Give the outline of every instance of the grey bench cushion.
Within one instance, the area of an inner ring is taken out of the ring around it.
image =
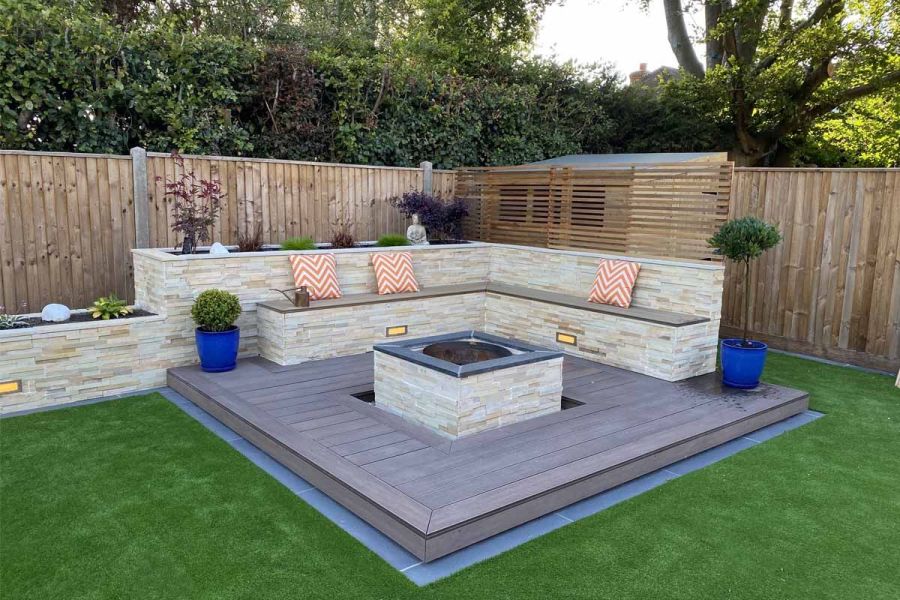
[[[285,313],[336,308],[464,294],[484,292],[546,303],[593,312],[613,315],[674,327],[680,327],[707,322],[708,318],[674,312],[638,307],[622,308],[614,306],[589,302],[584,298],[569,295],[498,283],[476,282],[443,286],[435,286],[416,292],[380,295],[376,293],[354,294],[335,299],[313,301],[309,307],[296,307],[286,300],[279,300],[260,303],[256,307]]]

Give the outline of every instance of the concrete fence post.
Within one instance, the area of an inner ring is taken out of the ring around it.
[[[429,195],[433,195],[433,167],[432,162],[426,161],[419,163],[423,173],[423,180],[422,191]]]
[[[135,230],[135,248],[150,248],[149,207],[147,177],[147,155],[145,149],[138,147],[134,147],[130,151],[132,161],[133,183],[133,191]]]

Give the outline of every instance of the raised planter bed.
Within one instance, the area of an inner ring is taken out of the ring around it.
[[[165,349],[164,317],[144,312],[124,318],[105,320],[85,319],[86,311],[77,311],[70,321],[0,331],[0,379],[21,381],[21,391],[0,395],[0,412],[5,413],[148,389],[165,385],[166,369],[177,365],[171,361]],[[39,319],[39,315],[25,315],[30,320]]]

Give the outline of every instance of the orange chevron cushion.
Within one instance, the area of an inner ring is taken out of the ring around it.
[[[412,258],[410,252],[390,253],[379,253],[371,254],[372,261],[375,271],[378,293],[383,295],[387,294],[419,291],[419,286],[413,272]]]
[[[291,255],[289,258],[296,287],[306,286],[310,294],[310,300],[318,300],[338,298],[342,296],[336,273],[336,262],[333,254],[311,254],[309,255]]]
[[[597,271],[595,280],[590,292],[589,302],[608,304],[628,308],[631,303],[633,288],[640,269],[640,263],[626,261],[601,259]]]

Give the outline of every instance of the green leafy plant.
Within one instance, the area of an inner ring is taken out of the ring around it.
[[[89,311],[94,319],[101,319],[106,320],[123,317],[133,312],[133,309],[129,308],[124,300],[120,299],[114,294],[108,295],[110,296],[98,298],[89,309]]]
[[[748,216],[726,222],[715,235],[708,240],[709,246],[713,248],[715,252],[736,263],[744,263],[744,317],[742,343],[749,346],[748,335],[750,317],[749,313],[751,297],[750,278],[750,262],[762,255],[763,252],[774,247],[781,241],[782,237],[777,227],[752,216]]]
[[[409,240],[407,239],[405,235],[397,234],[387,234],[379,237],[376,246],[381,247],[406,246],[410,244]]]
[[[296,251],[301,250],[312,250],[316,249],[316,242],[310,237],[305,236],[303,237],[295,237],[285,240],[281,245],[282,250],[292,250]]]
[[[29,324],[22,315],[9,314],[2,312],[4,307],[0,306],[0,330],[6,330],[25,327],[29,327]]]
[[[226,291],[215,289],[211,289],[200,293],[195,300],[191,310],[191,316],[199,328],[204,331],[219,332],[229,330],[242,312],[240,302],[236,296]]]

